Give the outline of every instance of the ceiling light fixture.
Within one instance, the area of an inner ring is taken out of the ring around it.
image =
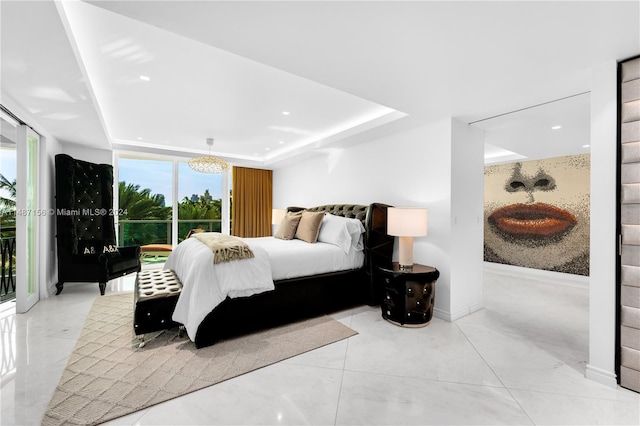
[[[144,75],[140,75],[139,78],[144,81],[148,81],[146,82],[150,81],[150,77]]]
[[[290,115],[290,112],[288,111],[283,111],[282,114],[285,115]]]
[[[228,162],[220,158],[215,157],[211,156],[211,147],[213,146],[214,140],[213,138],[207,138],[206,142],[209,147],[209,155],[193,158],[189,160],[188,164],[190,168],[199,172],[206,173],[221,173],[225,171],[229,168]]]
[[[558,125],[551,127],[552,130],[557,130],[562,128],[562,126]]]

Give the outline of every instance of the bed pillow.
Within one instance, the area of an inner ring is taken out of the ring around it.
[[[325,213],[323,212],[317,212],[303,211],[302,215],[295,234],[295,238],[311,243],[316,243]]]
[[[317,241],[337,245],[344,253],[348,253],[352,249],[359,251],[363,250],[362,234],[366,231],[360,220],[327,214],[323,221]]]
[[[297,228],[302,216],[302,212],[288,212],[283,218],[278,226],[274,235],[275,238],[286,240],[292,240],[296,233]]]

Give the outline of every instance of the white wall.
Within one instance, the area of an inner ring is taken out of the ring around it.
[[[484,131],[456,120],[452,120],[452,133],[451,208],[452,243],[451,248],[451,282],[456,284],[451,289],[450,321],[454,320],[483,308],[483,273],[484,259],[483,244],[484,234],[483,230],[484,170]]]
[[[62,144],[62,153],[69,155],[75,159],[100,164],[106,164],[113,165],[113,151],[109,149],[99,149],[97,148],[84,146],[76,144],[64,143],[66,144]]]
[[[589,361],[586,367],[586,377],[616,388],[615,358],[616,302],[616,266],[617,246],[616,242],[617,204],[616,196],[617,176],[617,63],[612,61],[593,67],[591,86],[591,172],[590,183],[591,188],[590,231],[590,279],[589,284],[590,298],[589,321]]]
[[[326,150],[320,155],[293,165],[274,170],[273,208],[284,208],[291,205],[308,206],[337,203],[367,204],[377,202],[398,206],[419,206],[428,208],[428,236],[414,239],[414,262],[437,267],[441,274],[436,285],[435,316],[451,320],[453,307],[458,311],[470,312],[469,303],[477,304],[482,296],[482,221],[475,225],[475,214],[482,215],[483,155],[482,141],[476,146],[467,144],[470,137],[477,142],[478,133],[465,124],[445,119],[347,148]],[[455,286],[461,284],[460,291],[455,292],[456,300],[451,301],[451,269],[453,248],[460,257],[455,263],[466,271],[458,271]],[[452,230],[452,174],[458,178],[455,191],[460,193],[454,206],[458,225]],[[466,150],[467,154],[461,155],[452,170],[452,152],[460,154]],[[469,235],[475,236],[478,240],[467,248]],[[466,261],[469,255],[478,256],[475,260]],[[469,168],[474,156],[478,164]],[[463,176],[468,176],[473,182],[470,186]],[[455,137],[454,145],[459,145],[452,150],[452,133]],[[474,203],[478,205],[469,210],[469,206]],[[459,296],[468,301],[457,300]]]

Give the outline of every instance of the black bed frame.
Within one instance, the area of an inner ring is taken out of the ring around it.
[[[374,203],[370,205],[348,205],[344,204],[326,205],[305,209],[310,211],[322,211],[339,216],[360,219],[365,227],[364,242],[365,262],[361,269],[275,281],[275,290],[248,297],[236,298],[228,298],[207,315],[199,327],[195,339],[195,344],[198,348],[211,345],[220,340],[295,321],[313,317],[365,304],[376,305],[380,303],[381,286],[376,270],[379,265],[390,266],[393,252],[394,237],[387,235],[387,204]],[[289,207],[286,211],[299,211],[304,209],[300,207]]]

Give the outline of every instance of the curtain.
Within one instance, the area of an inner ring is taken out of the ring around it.
[[[240,237],[259,237],[272,235],[271,215],[272,211],[272,170],[253,169],[234,166],[232,170],[232,227],[231,234]]]

